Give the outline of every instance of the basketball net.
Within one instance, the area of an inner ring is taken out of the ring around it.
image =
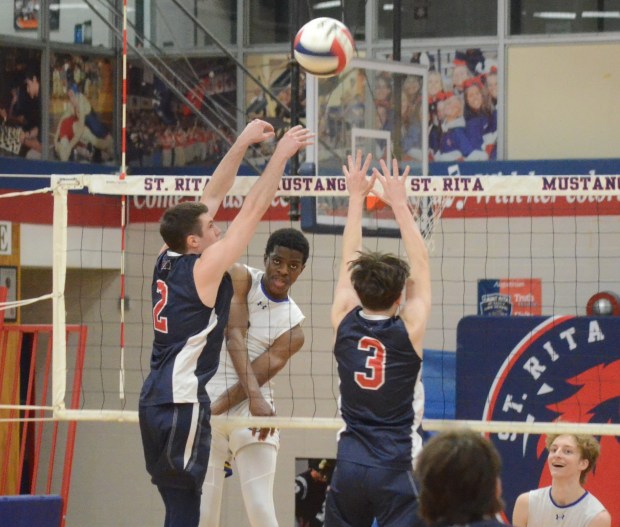
[[[409,201],[410,209],[429,250],[432,248],[432,237],[435,224],[440,218],[448,200],[447,196],[410,196]],[[370,212],[381,210],[386,206],[386,203],[378,197],[370,195],[366,199],[366,209]]]

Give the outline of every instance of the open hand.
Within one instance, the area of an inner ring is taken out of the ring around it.
[[[407,165],[401,176],[399,173],[399,167],[397,159],[392,159],[392,171],[382,158],[380,162],[382,173],[375,168],[373,171],[374,176],[379,180],[384,191],[378,197],[392,207],[400,203],[407,203],[407,196],[406,187],[407,177],[410,171],[410,166]]]
[[[343,165],[342,169],[347,184],[347,188],[350,196],[355,196],[366,197],[371,191],[374,185],[377,176],[374,173],[369,180],[367,174],[372,158],[371,154],[367,155],[362,166],[362,152],[358,149],[355,161],[351,155],[348,156],[348,167]]]
[[[312,138],[316,135],[301,125],[296,125],[286,132],[278,142],[274,155],[279,154],[284,155],[287,159],[291,157],[304,147],[313,144]]]

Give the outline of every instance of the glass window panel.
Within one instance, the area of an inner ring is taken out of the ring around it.
[[[254,78],[245,75],[245,85],[244,89],[245,95],[245,113],[248,119],[258,118],[267,120],[275,127],[278,137],[280,130],[290,126],[290,113],[292,89],[288,55],[284,54],[251,54],[246,57],[245,66]],[[305,117],[305,73],[300,71],[299,105],[300,117]],[[264,150],[276,145],[265,145]],[[265,92],[265,87],[269,93]]]
[[[221,0],[197,0],[197,18],[206,29],[216,38],[222,43],[231,44],[236,43],[237,5],[235,1]],[[202,32],[197,45],[211,45],[212,42],[210,38]]]
[[[365,41],[365,0],[314,0],[312,7],[311,18],[322,17],[329,17],[343,21],[348,27],[355,40]],[[341,4],[344,3],[344,8]]]
[[[94,9],[90,8],[83,0],[59,0],[59,3],[51,3],[49,15],[50,25],[50,39],[55,42],[60,42],[109,47],[110,43],[110,28],[104,21],[113,20],[114,13],[107,2],[94,0],[92,4]]]
[[[365,35],[365,26],[364,22],[365,8],[365,0],[354,0],[343,2],[343,0],[314,0],[310,2],[298,2],[297,22],[295,31],[291,31],[291,3],[280,0],[253,0],[249,5],[249,44],[261,44],[290,42],[299,27],[311,19],[319,17],[330,17],[344,22],[350,29],[355,39],[364,41]]]
[[[235,136],[237,108],[236,93],[237,88],[236,66],[230,59],[223,57],[204,57],[200,58],[166,58],[166,68],[160,66],[159,74],[155,74],[141,62],[132,62],[129,67],[128,79],[127,128],[127,162],[129,166],[172,167],[216,165],[227,151]]]
[[[620,0],[576,0],[569,2],[562,0],[511,0],[510,7],[510,33],[514,35],[527,34],[589,33],[620,31]]]
[[[42,154],[40,81],[41,77],[41,52],[37,50],[23,49],[12,47],[0,47],[0,156],[18,156],[30,159],[40,159]]]
[[[401,4],[402,8],[401,27],[402,38],[430,38],[468,36],[488,36],[497,34],[497,2],[493,0],[469,0],[465,2],[456,2],[448,0],[403,0]],[[391,39],[393,34],[393,26],[394,0],[378,0],[378,12],[377,21],[379,39]]]
[[[145,17],[144,23],[145,31],[149,31],[152,20],[153,34],[151,38],[156,42],[158,47],[184,49],[190,49],[214,45],[211,36],[223,44],[234,44],[236,40],[236,27],[237,21],[236,2],[227,0],[178,0],[181,7],[171,0],[144,0],[146,4],[144,9]]]
[[[249,27],[249,43],[254,44],[281,43],[290,42],[292,34],[290,24],[291,15],[289,3],[278,0],[253,0],[249,5],[249,15],[248,19]],[[308,20],[307,16],[303,17],[299,16],[301,20]]]

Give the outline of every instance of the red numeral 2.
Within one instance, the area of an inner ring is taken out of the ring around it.
[[[153,309],[154,330],[164,333],[168,333],[167,317],[160,316],[167,303],[168,299],[168,286],[163,280],[157,280],[157,292],[161,295],[161,299],[156,303]]]

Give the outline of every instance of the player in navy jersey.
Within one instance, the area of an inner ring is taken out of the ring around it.
[[[295,153],[310,143],[313,134],[301,126],[294,127],[281,138],[262,175],[253,186],[237,216],[223,236],[213,219],[222,201],[231,188],[244,155],[249,145],[274,137],[273,127],[264,121],[254,120],[243,131],[219,164],[205,188],[199,202],[183,202],[167,210],[161,220],[160,231],[165,244],[157,259],[152,282],[152,294],[154,337],[150,372],[140,393],[139,419],[147,470],[162,496],[166,512],[164,527],[193,527],[199,525],[200,495],[208,463],[210,439],[210,402],[205,385],[216,370],[233,292],[232,281],[226,270],[239,258],[251,239],[258,223],[273,199],[287,162]]]
[[[468,430],[456,430],[441,433],[431,439],[425,446],[420,455],[416,469],[420,488],[420,513],[430,527],[440,526],[487,527],[499,527],[505,524],[495,519],[495,515],[503,510],[500,479],[501,463],[499,455],[493,444],[478,433]]]
[[[362,166],[362,154],[358,152],[355,160],[349,155],[348,166],[343,168],[349,194],[349,208],[343,236],[340,272],[335,290],[331,316],[336,335],[334,350],[340,381],[340,410],[346,426],[339,434],[336,467],[327,496],[325,527],[343,526],[370,527],[375,517],[379,526],[411,527],[418,521],[415,483],[413,479],[412,454],[414,447],[414,392],[422,361],[422,342],[431,306],[431,286],[428,251],[409,207],[405,190],[409,167],[400,175],[397,161],[393,160],[391,169],[381,160],[382,173],[375,169],[371,178],[366,178],[372,156],[367,156]],[[391,206],[400,231],[408,262],[392,254],[362,251],[362,207],[376,180],[382,184],[383,192],[379,197]]]

